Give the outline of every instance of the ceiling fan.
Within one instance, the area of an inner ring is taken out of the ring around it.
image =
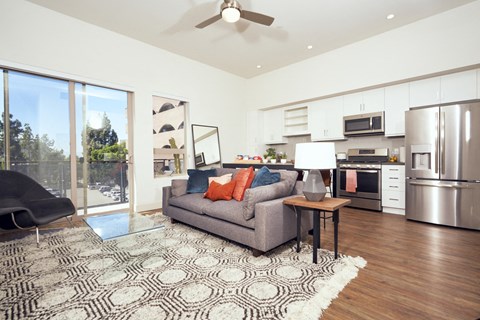
[[[266,15],[250,11],[243,10],[240,4],[235,0],[224,0],[220,7],[220,13],[202,22],[194,27],[201,29],[223,18],[227,22],[232,23],[237,22],[241,18],[257,23],[269,26],[274,22],[274,18]]]

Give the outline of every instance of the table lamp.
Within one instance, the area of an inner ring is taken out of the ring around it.
[[[320,170],[325,169],[332,169],[336,168],[335,147],[334,143],[330,142],[321,142],[317,143],[300,143],[296,144],[295,155],[295,169],[308,169],[309,171],[304,187],[303,193],[308,201],[313,201],[317,202],[323,200],[327,192]]]

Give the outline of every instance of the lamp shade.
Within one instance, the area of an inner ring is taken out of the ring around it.
[[[316,143],[300,143],[296,144],[295,155],[295,168],[300,169],[332,169],[336,168],[335,147],[334,142],[320,142]]]

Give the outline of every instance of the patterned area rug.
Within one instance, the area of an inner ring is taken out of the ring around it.
[[[312,264],[311,247],[304,243],[301,253],[296,253],[294,241],[276,249],[263,256],[255,258],[248,249],[214,236],[181,224],[171,225],[167,220],[165,229],[133,235],[103,243],[89,228],[66,229],[41,236],[41,248],[36,248],[34,236],[30,236],[20,240],[1,243],[0,268],[0,319],[67,319],[71,320],[96,319],[229,319],[318,319],[331,302],[366,263],[361,257],[354,258],[340,255],[338,260],[333,260],[333,252],[320,250],[318,265]]]

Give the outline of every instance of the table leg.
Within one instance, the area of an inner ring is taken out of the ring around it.
[[[320,246],[320,220],[319,216],[320,212],[319,210],[313,210],[314,229],[313,240],[313,263],[317,264],[317,250]]]
[[[338,209],[333,212],[334,230],[334,247],[335,259],[337,259],[338,255],[338,233],[339,215],[339,211]]]
[[[301,230],[301,210],[300,208],[296,208],[295,213],[296,211],[297,219],[297,253],[300,252],[300,248]]]

